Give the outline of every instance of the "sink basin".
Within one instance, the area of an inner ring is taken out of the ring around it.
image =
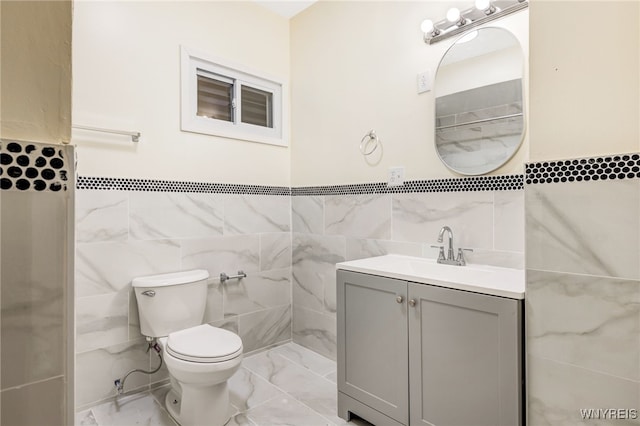
[[[335,264],[337,269],[383,276],[421,283],[516,299],[524,299],[525,289],[524,270],[498,267],[488,265],[472,264],[461,266],[438,264],[435,259],[431,259],[397,255],[380,256]]]

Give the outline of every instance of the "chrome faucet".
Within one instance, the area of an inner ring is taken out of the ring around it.
[[[446,226],[443,226],[439,232],[438,239],[437,238],[438,243],[442,243],[443,241],[444,233],[448,231],[448,247],[447,256],[446,260],[449,261],[455,260],[454,258],[453,239],[453,233],[450,227]]]
[[[450,227],[444,225],[439,232],[438,238],[437,240],[439,244],[443,242],[445,232],[448,233],[448,248],[446,258],[444,252],[444,246],[431,246],[439,249],[439,253],[437,263],[461,266],[466,266],[466,261],[463,252],[466,251],[473,251],[472,249],[468,249],[458,248],[458,254],[456,259],[454,254],[453,237],[453,233]]]

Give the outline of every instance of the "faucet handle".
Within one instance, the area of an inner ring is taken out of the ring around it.
[[[466,261],[464,255],[464,251],[474,252],[473,251],[473,249],[467,248],[459,248],[458,251],[457,262],[462,266],[466,265]]]
[[[445,246],[431,245],[432,248],[436,248],[439,249],[438,257],[438,261],[445,260],[444,247]]]

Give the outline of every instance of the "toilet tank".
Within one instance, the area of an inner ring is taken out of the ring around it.
[[[179,272],[139,277],[132,280],[132,286],[134,290],[138,308],[141,332],[144,336],[153,337],[162,337],[176,331],[202,324],[207,298],[207,280],[210,274],[205,270],[192,270]]]

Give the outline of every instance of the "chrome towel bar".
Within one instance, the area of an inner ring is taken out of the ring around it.
[[[139,138],[141,137],[141,133],[139,132],[128,131],[120,130],[116,130],[100,128],[85,126],[73,125],[72,127],[76,129],[91,131],[123,135],[131,137],[132,142],[139,142]]]
[[[224,284],[227,280],[234,279],[240,279],[244,278],[248,275],[241,270],[239,270],[237,274],[238,275],[229,276],[225,273],[223,271],[220,275],[220,280],[221,284]]]

